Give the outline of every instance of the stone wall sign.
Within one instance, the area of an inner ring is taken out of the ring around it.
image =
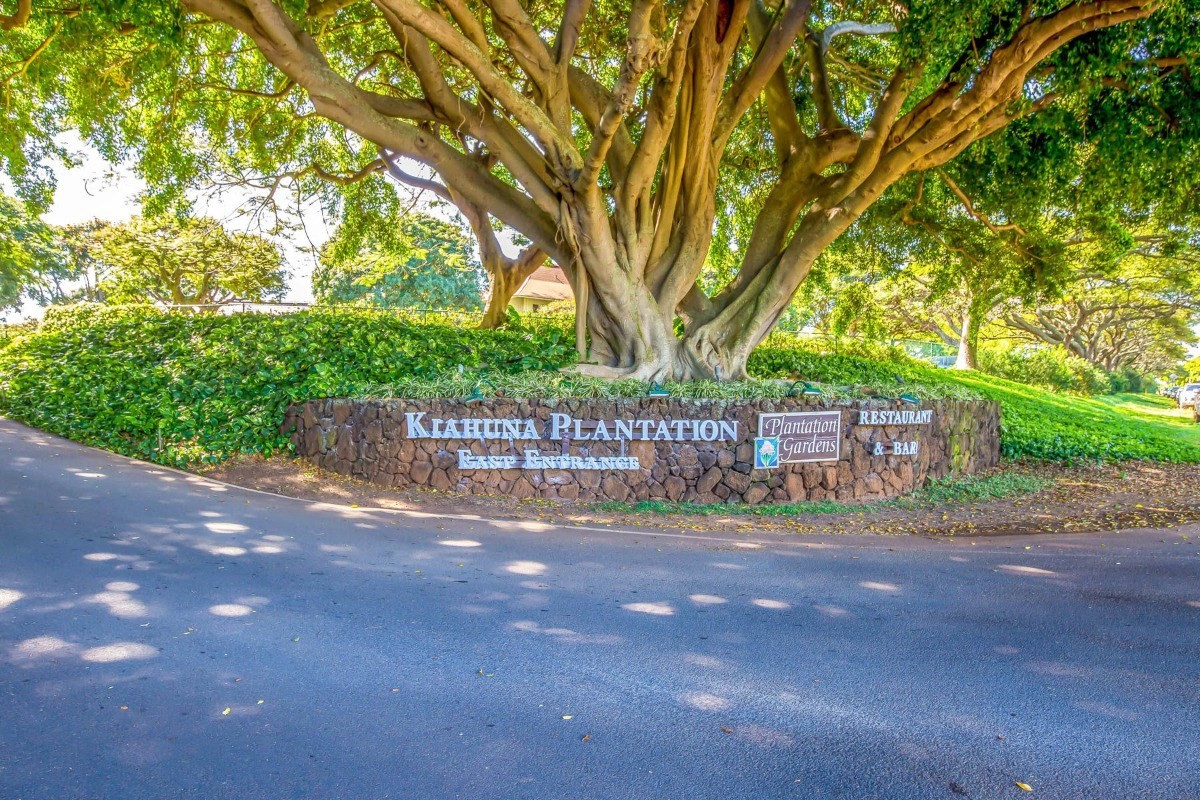
[[[756,445],[756,468],[770,468],[780,464],[831,461],[839,461],[842,436],[842,411],[826,411],[790,413],[765,413],[759,415]]]
[[[451,398],[372,400],[318,399],[291,406],[282,422],[300,457],[322,468],[393,486],[525,498],[634,501],[654,499],[700,503],[755,503],[835,500],[843,502],[884,499],[916,490],[932,478],[968,474],[994,466],[999,458],[1000,408],[993,401],[935,400],[914,403],[901,398],[836,401],[806,397],[748,400],[662,398],[646,397],[610,399]]]

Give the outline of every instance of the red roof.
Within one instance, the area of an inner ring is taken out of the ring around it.
[[[532,299],[550,301],[573,299],[573,293],[568,279],[562,269],[554,266],[542,266],[530,275],[516,291],[513,296]]]

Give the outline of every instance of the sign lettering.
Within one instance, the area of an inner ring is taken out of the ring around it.
[[[574,418],[565,413],[552,413],[548,422],[539,425],[539,421],[532,419],[465,418],[427,418],[427,412],[405,412],[406,434],[408,438],[528,441],[551,441],[565,439],[577,441],[702,441],[706,442],[737,441],[739,424],[735,421],[704,419],[655,420],[621,419],[588,421]]]
[[[932,422],[932,410],[913,410],[876,409],[872,410],[860,410],[858,424],[866,426],[926,425]]]

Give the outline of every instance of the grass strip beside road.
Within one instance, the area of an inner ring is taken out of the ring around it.
[[[594,507],[599,511],[609,513],[634,513],[682,515],[745,515],[767,517],[844,514],[861,514],[882,509],[916,509],[1030,495],[1039,492],[1054,483],[1047,478],[1015,471],[1004,471],[984,475],[931,481],[925,488],[905,497],[869,503],[849,504],[828,500],[766,505],[728,504],[724,503],[704,504],[650,500],[633,503],[609,501],[596,503]]]

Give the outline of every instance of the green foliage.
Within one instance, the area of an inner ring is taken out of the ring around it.
[[[1168,416],[1114,407],[1101,399],[1051,393],[1024,384],[975,373],[954,374],[956,381],[1000,402],[1003,410],[1002,449],[1004,455],[1058,461],[1143,459],[1191,463],[1200,462],[1200,437],[1183,426],[1184,415]]]
[[[553,371],[574,361],[571,339],[558,327],[482,331],[461,327],[416,324],[400,315],[366,310],[318,310],[290,315],[194,316],[164,313],[151,307],[84,305],[51,308],[38,330],[20,329],[6,346],[0,333],[0,412],[45,429],[129,455],[172,464],[217,460],[239,453],[270,453],[288,444],[278,428],[288,403],[320,397],[469,396],[474,392],[512,397],[643,397],[648,388],[643,381],[608,381]],[[909,391],[924,399],[987,397],[1003,406],[1002,450],[1007,456],[1052,460],[1129,459],[1200,462],[1200,431],[1181,413],[1145,394],[1087,398],[1055,393],[988,375],[938,370],[883,348],[862,348],[883,361],[847,353],[826,353],[793,346],[760,348],[750,362],[756,380],[742,383],[695,382],[666,385],[673,397],[727,399],[786,396],[798,378],[816,383],[831,402],[876,393],[891,397]]]
[[[319,264],[313,275],[314,294],[319,302],[397,308],[457,309],[476,312],[482,308],[481,291],[485,277],[475,257],[474,245],[459,227],[423,213],[409,213],[397,221],[378,221],[365,230],[343,225],[322,249]]]
[[[1131,367],[1123,367],[1108,374],[1109,381],[1112,393],[1139,393],[1153,391],[1153,381]]]
[[[554,371],[525,371],[503,374],[474,370],[462,370],[442,374],[407,377],[385,385],[367,387],[357,396],[375,398],[402,397],[418,398],[466,397],[476,393],[522,399],[531,398],[555,399],[578,398],[631,398],[646,397],[650,386],[643,380],[610,380]],[[795,396],[798,390],[794,381],[765,379],[735,382],[695,381],[666,383],[661,386],[674,398],[701,400],[723,400],[734,401]],[[863,392],[859,388],[814,383],[828,402],[863,398]],[[977,396],[973,393],[955,386],[927,387],[926,399],[949,397],[968,400]],[[539,356],[522,356],[522,362],[534,357],[547,360],[557,351],[549,348],[538,348]]]
[[[290,315],[193,316],[163,313],[151,307],[77,306],[50,309],[39,331],[16,340],[0,352],[0,411],[35,426],[125,454],[169,464],[217,460],[238,453],[268,453],[287,446],[278,428],[288,403],[316,397],[359,395],[365,387],[391,383],[412,375],[452,372],[457,366],[498,373],[521,369],[522,359],[545,344],[528,334],[416,325],[394,316],[368,312],[320,310]],[[573,353],[560,346],[542,357],[568,364]]]
[[[5,348],[19,336],[36,331],[37,323],[34,321],[14,324],[6,324],[0,323],[0,352]]]
[[[1098,367],[1060,347],[1014,348],[985,350],[981,355],[980,370],[994,376],[1055,390],[1090,395],[1107,394],[1114,390],[1110,376]],[[1120,390],[1127,390],[1128,382],[1124,381]]]
[[[125,224],[103,226],[94,235],[94,256],[106,265],[106,276],[100,286],[109,301],[120,303],[136,303],[152,300],[167,304],[210,305],[237,299],[259,301],[281,297],[285,287],[281,253],[273,243],[257,235],[227,232],[218,221],[210,218],[136,217]]]
[[[41,221],[35,211],[24,202],[0,192],[0,310],[20,308],[23,298],[34,296],[56,270],[60,269],[65,262],[65,253],[56,239],[54,229]]]
[[[797,343],[787,346],[760,347],[749,357],[748,370],[752,376],[759,378],[791,378],[836,385],[860,387],[870,392],[893,395],[908,391],[929,396],[953,396],[960,387],[945,374],[909,357],[897,348],[857,345],[861,354],[846,352],[829,353]],[[975,396],[970,391],[961,394],[967,397]]]
[[[966,476],[959,478],[948,478],[931,481],[914,499],[936,506],[959,502],[971,502],[1032,494],[1047,487],[1051,482],[1044,478],[1019,472],[1007,471],[985,476]]]

